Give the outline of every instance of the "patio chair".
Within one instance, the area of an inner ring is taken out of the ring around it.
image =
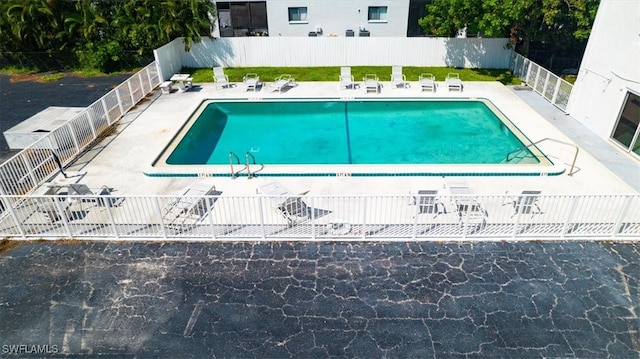
[[[216,86],[216,88],[220,88],[231,87],[231,83],[229,81],[228,76],[224,74],[224,71],[222,67],[213,67],[213,74],[214,82]]]
[[[407,88],[408,86],[408,82],[406,81],[406,77],[403,73],[402,70],[402,66],[393,66],[392,69],[391,78],[391,82],[394,86],[399,87]]]
[[[255,73],[247,73],[243,78],[243,82],[247,91],[252,90],[252,91],[256,91],[259,83],[259,76]]]
[[[419,75],[419,82],[422,91],[426,91],[428,90],[434,92],[436,92],[436,87],[435,78],[433,74],[429,73],[423,73]]]
[[[471,227],[475,226],[477,228],[484,226],[486,223],[486,218],[488,217],[488,213],[474,195],[473,191],[464,180],[453,179],[446,181],[446,186],[449,190],[452,196],[453,201],[455,205],[455,209],[458,215],[459,224],[466,227]]]
[[[346,89],[350,87],[353,89],[356,87],[356,83],[354,82],[354,78],[352,74],[351,73],[351,68],[349,67],[341,67],[341,72],[339,77],[340,89]]]
[[[463,85],[458,73],[448,73],[445,79],[445,83],[447,86],[449,91],[453,90],[457,90],[462,91],[463,89]]]
[[[191,228],[204,219],[209,213],[221,192],[216,191],[215,186],[207,184],[194,184],[187,187],[179,194],[165,204],[163,212],[163,221],[165,228],[180,231]]]
[[[49,199],[43,198],[37,199],[37,204],[38,210],[48,222],[53,223],[63,218],[67,221],[73,219],[72,213],[69,208],[73,202],[66,200],[66,198],[62,196],[53,196]]]
[[[528,190],[524,190],[519,196],[515,198],[511,201],[504,204],[512,204],[513,206],[514,212],[511,217],[512,217],[518,214],[531,214],[532,216],[536,214],[541,214],[542,212],[538,204],[539,195],[541,194],[541,191],[533,190],[535,191]]]
[[[378,76],[374,74],[365,74],[363,78],[363,81],[365,85],[366,93],[371,92],[380,93],[380,85]]]
[[[100,196],[111,196],[111,191],[108,187],[103,185],[100,188],[94,189],[89,188],[87,185],[83,184],[76,183],[74,184],[68,184],[68,195],[76,195],[85,197],[86,198],[81,198],[81,202],[95,202],[99,206],[107,206],[111,207],[114,206],[117,199],[112,197],[106,198],[104,197],[100,198]]]
[[[311,217],[311,210],[304,201],[300,198],[305,195],[308,191],[302,193],[298,195],[293,194],[292,192],[277,182],[270,182],[257,188],[259,192],[268,196],[268,199],[274,209],[276,209],[287,221],[290,226],[292,226],[303,221],[309,220]]]
[[[271,92],[277,91],[280,93],[285,88],[296,85],[295,84],[295,80],[288,74],[282,74],[275,79],[274,83],[270,84],[268,87]]]
[[[430,214],[434,214],[434,218],[440,214],[446,214],[446,208],[442,202],[438,199],[438,190],[419,190],[418,195],[413,197],[413,204],[417,206],[416,209],[416,215],[426,213]]]

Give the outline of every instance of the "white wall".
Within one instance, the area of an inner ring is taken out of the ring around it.
[[[159,48],[154,50],[154,55],[158,68],[159,76],[162,81],[166,81],[174,74],[180,71],[183,66],[182,61],[182,53],[184,53],[184,44],[181,38],[177,38]]]
[[[512,51],[504,48],[508,40],[503,38],[468,38],[464,39],[448,38],[362,37],[271,37],[244,37],[211,39],[205,37],[202,42],[193,45],[190,52],[182,52],[181,64],[185,67],[203,68],[215,66],[236,67],[263,66],[353,66],[373,65],[388,66],[394,65],[413,66],[426,66],[505,69],[509,67]]]
[[[267,1],[267,12],[269,31],[270,36],[308,36],[308,32],[315,31],[317,27],[322,28],[323,36],[344,36],[347,29],[355,30],[355,36],[358,36],[358,29],[362,26],[369,30],[372,37],[406,37],[409,6],[409,0],[384,1],[356,0],[280,0],[278,1]],[[307,23],[289,23],[288,14],[288,7],[307,7]],[[377,6],[387,6],[387,21],[381,21],[368,22],[368,9],[370,5]]]
[[[573,89],[567,108],[567,112],[603,138],[609,138],[623,104],[627,91],[633,91],[640,95],[640,0],[602,0],[600,4],[579,72],[578,77]]]

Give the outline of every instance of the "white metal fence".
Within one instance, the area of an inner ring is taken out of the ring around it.
[[[155,61],[94,103],[78,115],[0,166],[0,236],[11,238],[119,238],[262,239],[336,239],[340,240],[411,239],[584,239],[640,239],[640,194],[604,195],[540,195],[534,205],[522,207],[513,198],[503,195],[476,195],[472,198],[482,209],[481,214],[460,207],[461,196],[438,196],[438,205],[429,209],[416,203],[416,196],[304,196],[307,218],[294,222],[286,219],[282,212],[272,207],[270,198],[262,196],[213,196],[202,198],[186,198],[187,202],[196,203],[192,208],[170,218],[167,204],[177,200],[171,196],[75,196],[59,193],[47,196],[27,195],[59,171],[53,155],[53,150],[64,164],[73,160],[163,81]],[[524,77],[535,90],[561,108],[566,104],[571,87],[534,63],[517,55],[514,61],[514,74]]]
[[[283,211],[273,206],[273,197],[257,196],[225,196],[221,194],[196,198],[163,196],[42,196],[0,197],[6,208],[0,221],[0,235],[4,237],[31,238],[129,238],[148,239],[153,238],[228,239],[296,239],[303,240],[326,239],[352,240],[455,239],[615,239],[640,239],[640,194],[604,195],[539,195],[534,202],[521,201],[505,195],[438,196],[434,206],[422,206],[416,196],[306,196],[302,198],[304,214],[292,221],[285,216]],[[178,201],[193,205],[176,213],[169,204]],[[460,206],[466,199],[478,204],[478,208]]]
[[[511,66],[512,73],[528,84],[527,85],[554,105],[566,112],[566,109],[573,86],[569,83],[553,73],[519,54],[514,54]]]
[[[58,166],[55,161],[57,157],[63,165],[70,162],[110,128],[133,107],[156,87],[160,84],[160,79],[155,61],[153,62],[99,99],[73,118],[48,134],[0,165],[0,194],[15,195],[26,194],[47,180],[58,171]]]

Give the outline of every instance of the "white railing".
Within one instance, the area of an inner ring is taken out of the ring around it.
[[[640,239],[640,194],[592,195],[539,195],[533,205],[520,207],[515,197],[506,195],[438,196],[436,207],[422,207],[416,204],[414,195],[388,196],[303,196],[307,218],[300,217],[296,222],[288,220],[282,212],[272,206],[272,198],[259,195],[251,196],[213,196],[196,198],[182,197],[180,201],[193,204],[190,209],[177,212],[166,204],[173,203],[179,198],[170,196],[109,196],[85,197],[60,195],[53,196],[0,196],[5,209],[0,220],[0,236],[11,238],[82,238],[165,239],[169,238],[198,239],[286,239],[307,240],[322,239],[355,240],[458,239],[481,240],[519,239],[526,240],[536,239],[549,240],[566,239],[621,240]],[[460,205],[466,199],[477,202],[482,211],[466,212]]]
[[[72,161],[110,128],[142,99],[161,83],[156,64],[154,61],[92,104],[76,116],[0,165],[0,194],[16,195],[28,193],[47,180],[60,169],[55,162],[53,150],[63,165]]]
[[[511,66],[512,73],[519,78],[535,91],[547,100],[559,108],[566,112],[566,109],[573,86],[568,82],[564,80],[550,71],[535,63],[519,54],[514,53]]]

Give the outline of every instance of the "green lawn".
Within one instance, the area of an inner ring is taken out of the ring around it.
[[[272,81],[281,74],[289,74],[297,81],[338,81],[341,67],[243,67],[241,68],[225,68],[224,71],[231,82],[241,82],[244,75],[248,73],[257,73],[262,81]],[[436,81],[443,81],[449,72],[458,72],[462,81],[498,81],[506,85],[513,85],[520,84],[520,80],[505,69],[462,69],[442,67],[403,67],[403,71],[408,81],[417,81],[420,73],[431,73],[436,77]],[[370,73],[377,74],[381,81],[390,81],[391,66],[351,66],[351,72],[356,80],[361,80],[364,74]],[[211,68],[184,68],[180,72],[192,74],[194,82],[213,82],[213,73]]]

